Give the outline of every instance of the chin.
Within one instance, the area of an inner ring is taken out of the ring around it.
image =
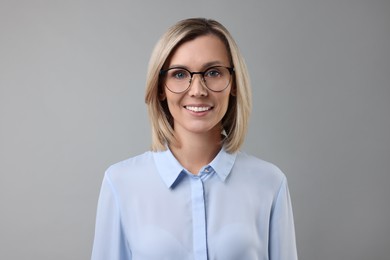
[[[218,131],[219,127],[217,127],[214,125],[200,125],[199,124],[192,126],[188,126],[187,131],[198,134],[205,134],[216,131],[220,132]]]

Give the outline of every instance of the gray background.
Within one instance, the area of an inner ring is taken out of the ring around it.
[[[346,260],[389,259],[390,251],[390,173],[390,1],[363,0],[235,1],[214,0],[204,1],[167,0],[161,1],[87,0],[55,1],[43,0],[27,1],[1,0],[0,5],[0,220],[0,259],[89,259],[91,250],[97,199],[104,170],[111,164],[147,150],[150,143],[150,130],[143,98],[147,64],[153,45],[166,28],[181,18],[201,16],[218,19],[228,28],[236,39],[248,64],[253,86],[254,109],[244,150],[278,165],[287,174],[294,208],[299,256],[304,260]]]

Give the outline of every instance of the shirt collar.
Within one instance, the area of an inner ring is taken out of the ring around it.
[[[217,174],[223,183],[226,179],[229,175],[233,167],[237,154],[238,153],[229,153],[225,150],[224,146],[217,155],[209,165],[212,167]]]
[[[173,184],[178,180],[181,173],[185,171],[184,167],[179,163],[172,153],[168,147],[165,151],[154,152],[153,155],[156,166],[159,174],[164,182],[168,188],[172,188]],[[220,151],[210,164],[208,166],[212,167],[222,182],[224,182],[230,173],[235,161],[237,153],[227,153],[223,146]]]

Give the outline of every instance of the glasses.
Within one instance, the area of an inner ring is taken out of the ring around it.
[[[201,78],[204,85],[208,89],[215,92],[220,92],[226,89],[229,85],[231,81],[232,75],[234,68],[221,66],[213,66],[202,72],[192,72],[187,69],[180,67],[175,67],[160,71],[160,76],[164,78],[165,85],[171,92],[179,94],[184,92],[188,90],[191,85],[194,75],[197,74],[201,75]]]

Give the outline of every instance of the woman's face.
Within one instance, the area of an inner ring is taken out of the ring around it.
[[[220,92],[214,92],[206,88],[199,74],[194,74],[190,88],[181,94],[173,93],[165,86],[164,91],[169,110],[173,118],[175,133],[181,136],[191,133],[201,134],[210,133],[220,136],[221,128],[221,121],[227,110],[228,106],[229,98],[232,89],[231,82],[226,89]],[[230,67],[229,56],[224,43],[217,37],[213,35],[205,35],[186,42],[179,46],[173,54],[168,62],[167,68],[177,67],[181,67],[193,72],[202,72],[213,66],[221,66]]]

